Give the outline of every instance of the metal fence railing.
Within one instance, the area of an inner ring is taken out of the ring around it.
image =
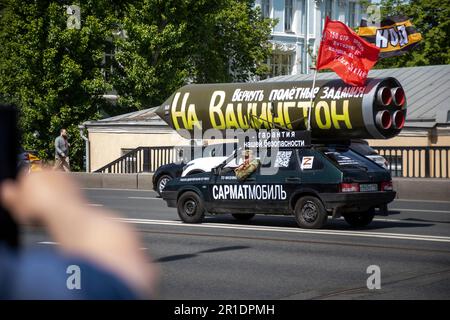
[[[390,170],[393,177],[437,178],[450,178],[450,147],[390,147],[378,146],[373,148],[388,161]],[[139,147],[127,153],[121,157],[95,171],[102,173],[128,173],[155,172],[159,166],[169,163],[179,161],[183,158],[182,149],[187,154],[187,147],[163,146],[165,147]]]
[[[95,171],[101,173],[130,173],[153,172],[160,166],[169,163],[178,161],[180,159],[179,148],[172,146],[166,147],[139,147],[127,153],[119,158]]]
[[[195,146],[190,145],[174,146],[139,147],[128,152],[119,158],[96,170],[94,172],[103,173],[129,173],[154,172],[162,165],[170,163],[183,161],[186,163],[193,159],[200,157],[227,155],[223,153],[230,151],[223,148],[229,148],[228,144],[212,144],[208,147],[207,145]]]
[[[378,146],[372,148],[374,149],[389,162],[389,169],[393,177],[405,177],[428,178],[450,178],[450,174],[449,170],[450,166],[450,147],[390,147]]]

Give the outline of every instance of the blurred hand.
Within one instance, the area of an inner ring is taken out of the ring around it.
[[[145,254],[140,250],[141,245],[136,233],[129,226],[114,219],[115,215],[111,210],[90,207],[84,198],[78,186],[69,175],[60,172],[45,170],[40,172],[33,172],[29,174],[21,174],[16,181],[5,181],[0,187],[0,200],[18,222],[25,223],[37,221],[41,222],[55,241],[59,243],[59,248],[70,254],[87,258],[110,270],[122,278],[145,297],[152,293],[157,273],[154,266],[150,264]]]
[[[83,205],[85,201],[77,185],[64,173],[53,171],[46,170],[39,172],[33,172],[29,174],[20,174],[17,181],[7,180],[0,187],[0,200],[4,205],[15,217],[19,222],[26,223],[36,220],[41,220],[46,219],[50,215],[56,214],[71,207]]]

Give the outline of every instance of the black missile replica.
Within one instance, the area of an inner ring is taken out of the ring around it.
[[[221,84],[196,84],[184,86],[171,95],[156,111],[159,116],[182,135],[192,134],[195,129],[205,131],[209,129],[270,129],[303,130],[307,128],[308,112],[311,105],[311,138],[327,140],[360,138],[361,139],[386,139],[396,136],[404,126],[406,113],[406,98],[403,88],[395,78],[367,79],[365,86],[355,87],[347,85],[342,80],[318,80],[313,91],[312,81],[286,82],[231,83]]]

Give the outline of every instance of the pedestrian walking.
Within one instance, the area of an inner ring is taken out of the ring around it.
[[[68,141],[68,139],[67,130],[63,128],[63,129],[60,130],[60,134],[55,140],[55,162],[54,169],[57,170],[61,170],[66,172],[70,172],[69,149],[70,145]]]

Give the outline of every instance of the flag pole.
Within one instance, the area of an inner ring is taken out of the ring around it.
[[[311,67],[311,69],[314,69],[313,81],[311,91],[312,89],[311,95],[310,102],[308,110],[308,119],[307,130],[311,132],[311,115],[313,103],[314,95],[315,84],[319,61],[321,61],[320,56],[321,58],[321,53],[320,48],[322,44],[322,39],[323,41],[325,31],[329,20],[328,15],[325,20],[325,24],[323,29],[322,32],[320,42],[318,55],[316,61],[315,67]]]
[[[311,115],[314,93],[316,78],[317,73],[317,69],[318,68],[314,67],[314,71],[313,80],[311,91],[311,96],[308,111],[308,119],[307,130],[310,131],[311,131]]]

